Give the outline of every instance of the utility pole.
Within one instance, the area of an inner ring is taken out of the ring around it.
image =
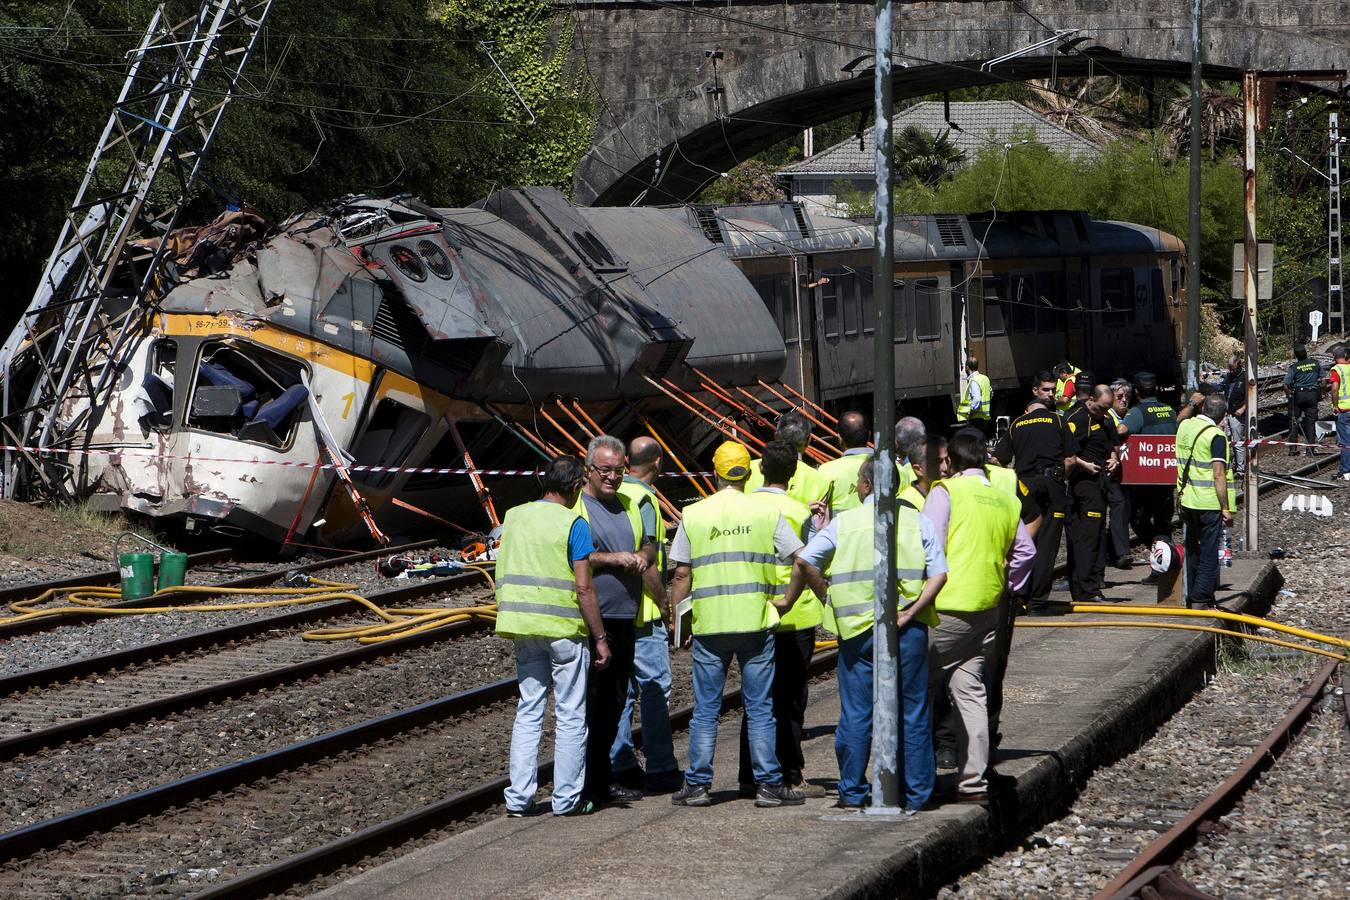
[[[871,757],[873,770],[870,814],[901,815],[903,804],[898,776],[899,742],[897,598],[895,524],[897,474],[894,443],[894,254],[891,218],[893,161],[892,118],[892,0],[875,0],[874,131],[876,180],[873,291],[876,313],[873,423],[875,452],[874,473],[874,591],[875,595],[873,732]]]
[[[1259,550],[1257,473],[1259,448],[1254,442],[1258,438],[1256,362],[1257,354],[1257,274],[1258,270],[1256,146],[1258,95],[1262,82],[1255,71],[1245,71],[1243,77],[1244,121],[1244,149],[1243,160],[1244,182],[1244,324],[1246,365],[1245,435],[1248,442],[1247,461],[1244,477],[1244,497],[1246,532],[1246,550]]]
[[[1332,111],[1329,115],[1329,135],[1328,168],[1329,194],[1328,219],[1328,300],[1326,333],[1344,336],[1344,300],[1341,259],[1342,260],[1340,177],[1340,140],[1338,112]]]
[[[1189,216],[1187,248],[1187,287],[1188,301],[1186,339],[1186,388],[1188,392],[1197,389],[1199,379],[1200,263],[1201,139],[1202,130],[1201,31],[1203,0],[1193,0],[1191,54]]]

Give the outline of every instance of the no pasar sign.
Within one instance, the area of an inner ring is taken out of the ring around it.
[[[1122,483],[1136,485],[1173,485],[1176,477],[1175,436],[1167,435],[1130,435],[1118,451],[1122,467]]]

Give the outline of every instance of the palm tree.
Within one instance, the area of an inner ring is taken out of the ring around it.
[[[935,135],[915,125],[909,125],[894,139],[894,177],[897,182],[916,180],[929,187],[933,187],[944,179],[950,178],[965,159],[965,154],[951,142],[949,129]]]
[[[1240,135],[1243,127],[1243,98],[1215,88],[1203,88],[1201,92],[1202,124],[1203,141],[1209,145],[1211,162],[1215,157],[1217,145],[1220,140]],[[1189,147],[1191,122],[1190,96],[1174,100],[1164,125],[1166,131],[1179,152]]]
[[[1059,89],[1052,89],[1049,80],[1032,81],[1028,83],[1032,90],[1028,99],[1039,114],[1050,121],[1097,144],[1104,144],[1119,137],[1128,130],[1128,124],[1119,113],[1121,86],[1118,79],[1084,78],[1080,79],[1060,79]],[[1102,84],[1110,85],[1104,94],[1099,90]]]

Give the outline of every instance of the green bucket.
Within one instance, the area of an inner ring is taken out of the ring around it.
[[[123,553],[118,558],[122,600],[136,600],[151,596],[154,591],[154,555],[149,553]]]
[[[187,554],[176,552],[163,552],[160,557],[158,580],[158,589],[162,589],[184,585],[188,558]]]

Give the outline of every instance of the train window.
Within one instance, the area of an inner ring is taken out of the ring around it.
[[[1036,298],[1033,276],[1028,275],[1015,275],[1010,278],[1009,298],[1010,316],[1010,330],[1014,332],[1028,333],[1036,331],[1036,309],[1039,304]]]
[[[856,337],[859,332],[861,313],[857,289],[859,280],[854,272],[846,272],[838,275],[840,301],[843,323],[843,330],[846,337]]]
[[[1100,292],[1103,326],[1110,328],[1128,327],[1133,320],[1134,306],[1134,274],[1131,268],[1101,269],[1100,276]]]
[[[798,325],[795,310],[790,300],[789,286],[785,275],[759,275],[750,277],[751,284],[757,291],[774,320],[786,344],[795,344],[798,339]]]
[[[1002,275],[995,276],[985,276],[982,280],[984,298],[983,303],[983,312],[984,336],[1004,335],[1006,331],[1003,302],[1007,289],[1007,277]]]
[[[861,312],[861,320],[863,335],[871,335],[875,330],[876,314],[874,300],[874,285],[870,267],[859,269],[856,280]]]
[[[1047,334],[1065,331],[1067,316],[1063,308],[1064,304],[1060,289],[1062,279],[1060,272],[1039,272],[1034,275],[1037,332]]]
[[[1179,261],[1175,259],[1169,261],[1169,267],[1171,275],[1171,293],[1170,295],[1173,305],[1180,305],[1180,285],[1183,269]]]
[[[1155,266],[1151,271],[1150,285],[1151,289],[1151,302],[1152,322],[1156,324],[1164,322],[1165,318],[1165,302],[1163,275],[1161,270]]]
[[[916,282],[915,289],[916,313],[916,338],[920,341],[940,340],[942,326],[940,305],[942,296],[937,279],[921,279]]]
[[[145,429],[161,432],[167,432],[173,424],[173,399],[177,350],[177,343],[172,340],[158,340],[151,348],[150,364],[142,380],[142,389],[135,399],[139,422]]]
[[[430,423],[428,416],[387,397],[378,403],[354,451],[354,465],[363,466],[397,467],[403,465],[414,447],[426,431]],[[393,481],[398,472],[375,472],[359,470],[352,475],[354,480],[373,487],[382,487]]]
[[[835,277],[826,276],[829,280],[820,287],[820,300],[825,338],[838,338],[840,333],[840,299],[839,282]]]
[[[252,344],[233,341],[216,341],[204,343],[188,410],[188,423],[190,427],[277,447],[288,446],[306,409],[309,393],[302,381],[300,363]]]
[[[902,281],[894,281],[892,289],[892,301],[894,308],[894,342],[899,343],[906,343],[909,338],[909,324],[912,317],[908,311],[913,289],[910,283]]]

